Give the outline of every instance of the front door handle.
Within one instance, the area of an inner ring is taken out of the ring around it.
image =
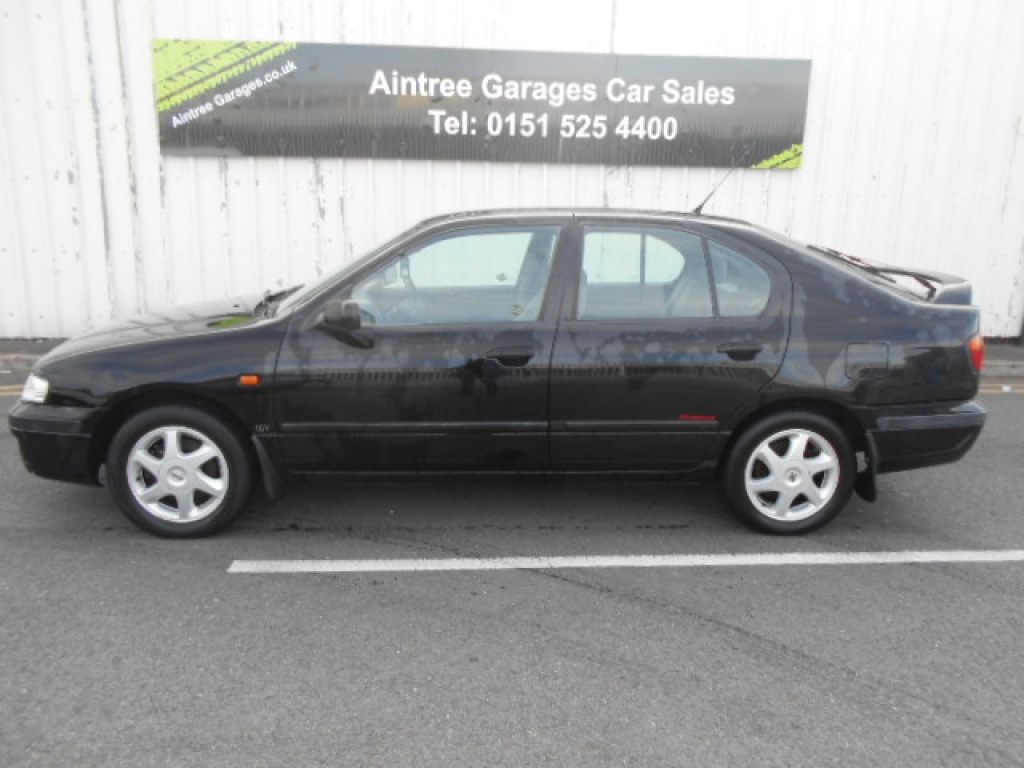
[[[535,351],[532,347],[524,346],[514,346],[495,349],[490,351],[485,354],[485,359],[495,361],[505,367],[525,367],[535,355]]]
[[[763,344],[755,342],[731,342],[722,344],[717,348],[717,352],[725,354],[733,360],[738,361],[752,361],[763,349]]]

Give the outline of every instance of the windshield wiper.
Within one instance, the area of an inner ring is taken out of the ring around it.
[[[274,315],[278,304],[285,298],[301,288],[301,284],[290,288],[275,292],[268,289],[264,294],[263,298],[254,306],[253,313],[255,317],[270,317]]]

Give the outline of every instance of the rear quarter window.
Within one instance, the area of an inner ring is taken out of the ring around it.
[[[745,256],[712,241],[708,241],[708,247],[719,311],[719,315],[725,317],[752,317],[761,314],[767,306],[771,293],[771,280],[763,268]]]

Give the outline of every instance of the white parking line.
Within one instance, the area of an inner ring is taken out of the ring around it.
[[[1024,562],[1024,550],[954,550],[948,551],[834,552],[802,552],[735,554],[533,557],[365,560],[234,560],[228,569],[229,574],[297,574],[521,570],[539,570],[595,568],[673,568],[816,565],[910,564],[921,563],[1005,563]]]

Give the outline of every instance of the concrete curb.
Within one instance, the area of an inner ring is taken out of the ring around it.
[[[982,377],[1014,377],[1012,378],[1024,377],[1024,363],[1016,361],[990,360],[986,362]]]

